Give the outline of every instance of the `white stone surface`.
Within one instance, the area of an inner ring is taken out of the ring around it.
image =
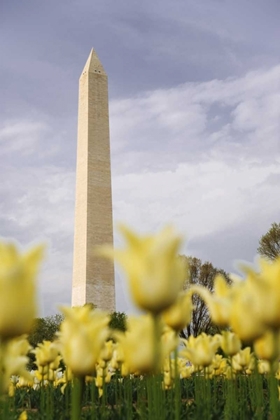
[[[78,132],[77,157],[76,188],[75,221],[74,248],[72,295],[72,306],[80,306],[86,303],[94,303],[100,309],[111,311],[115,311],[115,288],[113,263],[94,255],[94,250],[97,245],[108,244],[113,245],[112,204],[110,154],[108,99],[108,87],[107,76],[94,50],[90,54],[80,78],[79,91]]]

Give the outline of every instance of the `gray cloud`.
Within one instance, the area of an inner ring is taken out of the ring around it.
[[[43,110],[56,114],[65,115],[70,112],[74,113],[77,95],[76,82],[91,45],[96,48],[110,77],[110,96],[124,96],[144,90],[172,86],[189,81],[211,80],[216,77],[221,78],[241,73],[264,64],[272,65],[279,61],[279,52],[277,42],[279,38],[279,2],[271,0],[267,5],[261,0],[250,1],[220,2],[204,0],[198,3],[190,0],[174,2],[167,1],[117,2],[100,0],[93,3],[89,1],[70,1],[67,6],[53,0],[43,3],[32,0],[27,3],[17,3],[16,7],[9,7],[8,1],[3,8],[1,47],[4,59],[1,68],[4,92],[12,96],[12,101],[23,109],[27,102],[34,102]],[[47,85],[47,94],[42,93]]]
[[[55,302],[70,303],[72,268],[78,79],[91,47],[95,48],[109,76],[114,220],[126,221],[141,232],[154,231],[171,220],[187,237],[188,241],[182,252],[196,255],[228,270],[235,258],[250,259],[254,257],[258,239],[279,216],[279,79],[279,1],[275,0],[224,1],[220,0],[154,1],[98,0],[94,2],[71,0],[66,4],[52,0],[45,2],[32,1],[26,2],[2,2],[0,6],[1,93],[0,113],[0,214],[1,236],[16,239],[23,247],[42,241],[48,244],[47,256],[40,278],[40,298],[43,315],[57,311]],[[117,269],[117,297],[119,311],[132,309],[121,274]],[[121,240],[116,230],[115,243],[120,244]]]

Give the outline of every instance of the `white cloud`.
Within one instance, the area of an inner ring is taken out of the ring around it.
[[[199,242],[201,249],[195,251],[211,259],[212,250],[204,250],[203,241],[211,237],[213,250],[225,233],[229,235],[247,225],[251,227],[255,224],[255,229],[250,236],[250,245],[244,236],[238,248],[238,258],[248,254],[248,246],[253,256],[256,251],[258,240],[272,222],[279,220],[279,205],[278,194],[280,179],[280,152],[279,143],[280,121],[280,97],[278,93],[280,80],[280,65],[272,68],[253,71],[242,77],[198,83],[187,83],[172,89],[149,92],[144,95],[112,103],[113,115],[111,122],[111,139],[113,154],[113,170],[114,216],[116,220],[123,220],[142,231],[153,230],[167,222],[174,222],[190,240],[190,244]],[[221,253],[221,258],[214,256],[220,266],[228,267],[236,256]],[[191,252],[187,246],[184,252]]]
[[[3,155],[21,152],[25,155],[34,153],[34,149],[39,146],[40,140],[40,136],[47,130],[47,126],[43,122],[20,120],[12,120],[4,123],[0,128],[0,155]]]
[[[0,193],[0,212],[1,236],[16,239],[22,246],[26,247],[38,242],[46,244],[46,258],[40,277],[40,298],[43,314],[52,311],[57,311],[54,300],[51,308],[49,294],[57,296],[56,301],[63,301],[67,296],[69,301],[70,297],[72,262],[72,243],[74,219],[74,195],[75,175],[74,170],[65,168],[61,162],[54,164],[54,158],[61,149],[56,145],[57,136],[50,127],[40,121],[14,120],[5,123],[0,131],[0,140],[2,144],[2,154]],[[52,154],[53,164],[48,164],[48,159]],[[45,298],[48,302],[46,308]],[[26,149],[30,150],[26,154]]]
[[[172,89],[149,92],[144,95],[129,99],[111,101],[111,140],[114,162],[114,168],[116,172],[141,170],[146,163],[151,170],[161,169],[163,162],[165,167],[173,167],[175,157],[177,164],[193,160],[209,158],[209,154],[224,159],[234,157],[239,160],[252,158],[261,159],[266,158],[273,159],[278,149],[280,122],[279,116],[280,102],[279,88],[280,82],[280,65],[270,69],[251,72],[240,78],[231,78],[224,80],[216,80],[200,83],[187,83]]]
[[[239,163],[234,167],[227,163],[219,161],[211,161],[198,164],[182,164],[174,171],[165,171],[154,173],[123,175],[116,177],[114,181],[114,199],[115,219],[124,220],[142,229],[148,229],[169,222],[173,222],[181,228],[190,238],[219,232],[228,226],[232,226],[249,218],[255,218],[262,217],[264,202],[267,213],[270,207],[272,215],[280,208],[277,199],[277,190],[280,184],[271,184],[267,182],[271,173],[280,175],[279,160],[278,165],[256,166],[249,162]]]
[[[10,159],[14,162],[20,160],[20,166],[22,166],[34,158],[37,160],[42,159],[45,161],[50,158],[52,159],[61,152],[61,139],[67,135],[60,130],[55,130],[49,122],[44,121],[44,118],[37,117],[37,119],[15,119],[3,121],[0,127],[0,156],[6,159]]]

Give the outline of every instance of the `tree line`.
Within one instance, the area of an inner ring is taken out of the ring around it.
[[[214,279],[217,274],[222,274],[230,284],[231,281],[228,274],[224,270],[214,267],[211,262],[202,262],[199,258],[188,256],[180,256],[180,258],[186,258],[188,269],[186,276],[187,280],[184,287],[186,289],[191,285],[195,284],[207,287],[212,293],[213,289]],[[196,336],[203,332],[209,334],[213,334],[220,332],[212,322],[206,304],[197,294],[192,297],[194,310],[190,324],[180,334],[186,338],[191,335]],[[34,327],[29,336],[29,342],[34,347],[45,340],[53,341],[63,319],[63,315],[57,314],[41,318],[37,318],[34,323]],[[280,256],[280,223],[273,223],[267,233],[263,235],[259,241],[258,253],[263,257],[269,260],[273,260]],[[123,312],[114,312],[109,316],[111,317],[110,324],[111,329],[125,331],[126,329],[126,321],[127,315]],[[94,304],[90,304],[94,308]]]

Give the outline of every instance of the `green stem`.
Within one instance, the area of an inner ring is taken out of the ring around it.
[[[158,373],[161,367],[161,332],[160,317],[159,315],[155,315],[153,316],[154,328],[154,370],[157,374]]]
[[[71,401],[71,420],[79,420],[80,418],[82,406],[82,396],[84,381],[84,377],[74,377],[72,390]]]
[[[148,412],[148,420],[154,420],[155,418],[155,406],[153,398],[154,392],[153,393],[154,381],[154,377],[152,376],[148,376],[146,377],[147,389],[147,394]]]
[[[53,418],[54,405],[53,396],[53,385],[51,381],[50,380],[50,368],[48,363],[47,380],[47,384],[45,388],[46,394],[46,400],[47,398],[46,405],[46,410],[47,420],[52,420]]]
[[[4,393],[4,382],[5,382],[4,378],[5,362],[4,364],[5,352],[5,342],[0,338],[0,417],[4,419],[6,415],[7,417],[7,408],[6,399]]]
[[[178,369],[178,348],[176,347],[174,351],[174,363],[175,369],[174,368],[175,393],[175,420],[179,420],[180,418],[181,412],[180,414],[181,408],[181,398],[180,379]]]
[[[91,412],[91,419],[94,420],[96,417],[96,388],[94,380],[93,380],[90,386],[91,398],[92,409]]]
[[[162,378],[160,372],[162,367],[161,364],[162,360],[161,347],[161,322],[160,315],[154,313],[153,318],[154,328],[154,332],[153,336],[154,342],[153,348],[154,352],[154,361],[153,366],[154,374],[148,380],[148,386],[150,387],[150,391],[148,395],[149,419],[154,420],[162,410],[162,396],[161,392]]]
[[[6,399],[4,398],[6,390],[5,389],[6,384],[5,383],[5,368],[6,370],[5,363],[5,358],[7,351],[8,340],[3,340],[3,339],[0,335],[0,394],[1,400],[2,400]]]
[[[277,420],[278,418],[278,394],[277,381],[275,377],[274,366],[274,362],[271,362],[270,366],[269,385],[269,395],[270,405],[271,417],[273,420]]]
[[[270,370],[269,385],[270,405],[271,415],[273,420],[279,419],[278,418],[278,407],[279,409],[278,394],[277,381],[275,377],[275,372],[277,368],[278,345],[279,335],[279,331],[275,329],[273,336],[274,358],[275,359],[270,361]]]

